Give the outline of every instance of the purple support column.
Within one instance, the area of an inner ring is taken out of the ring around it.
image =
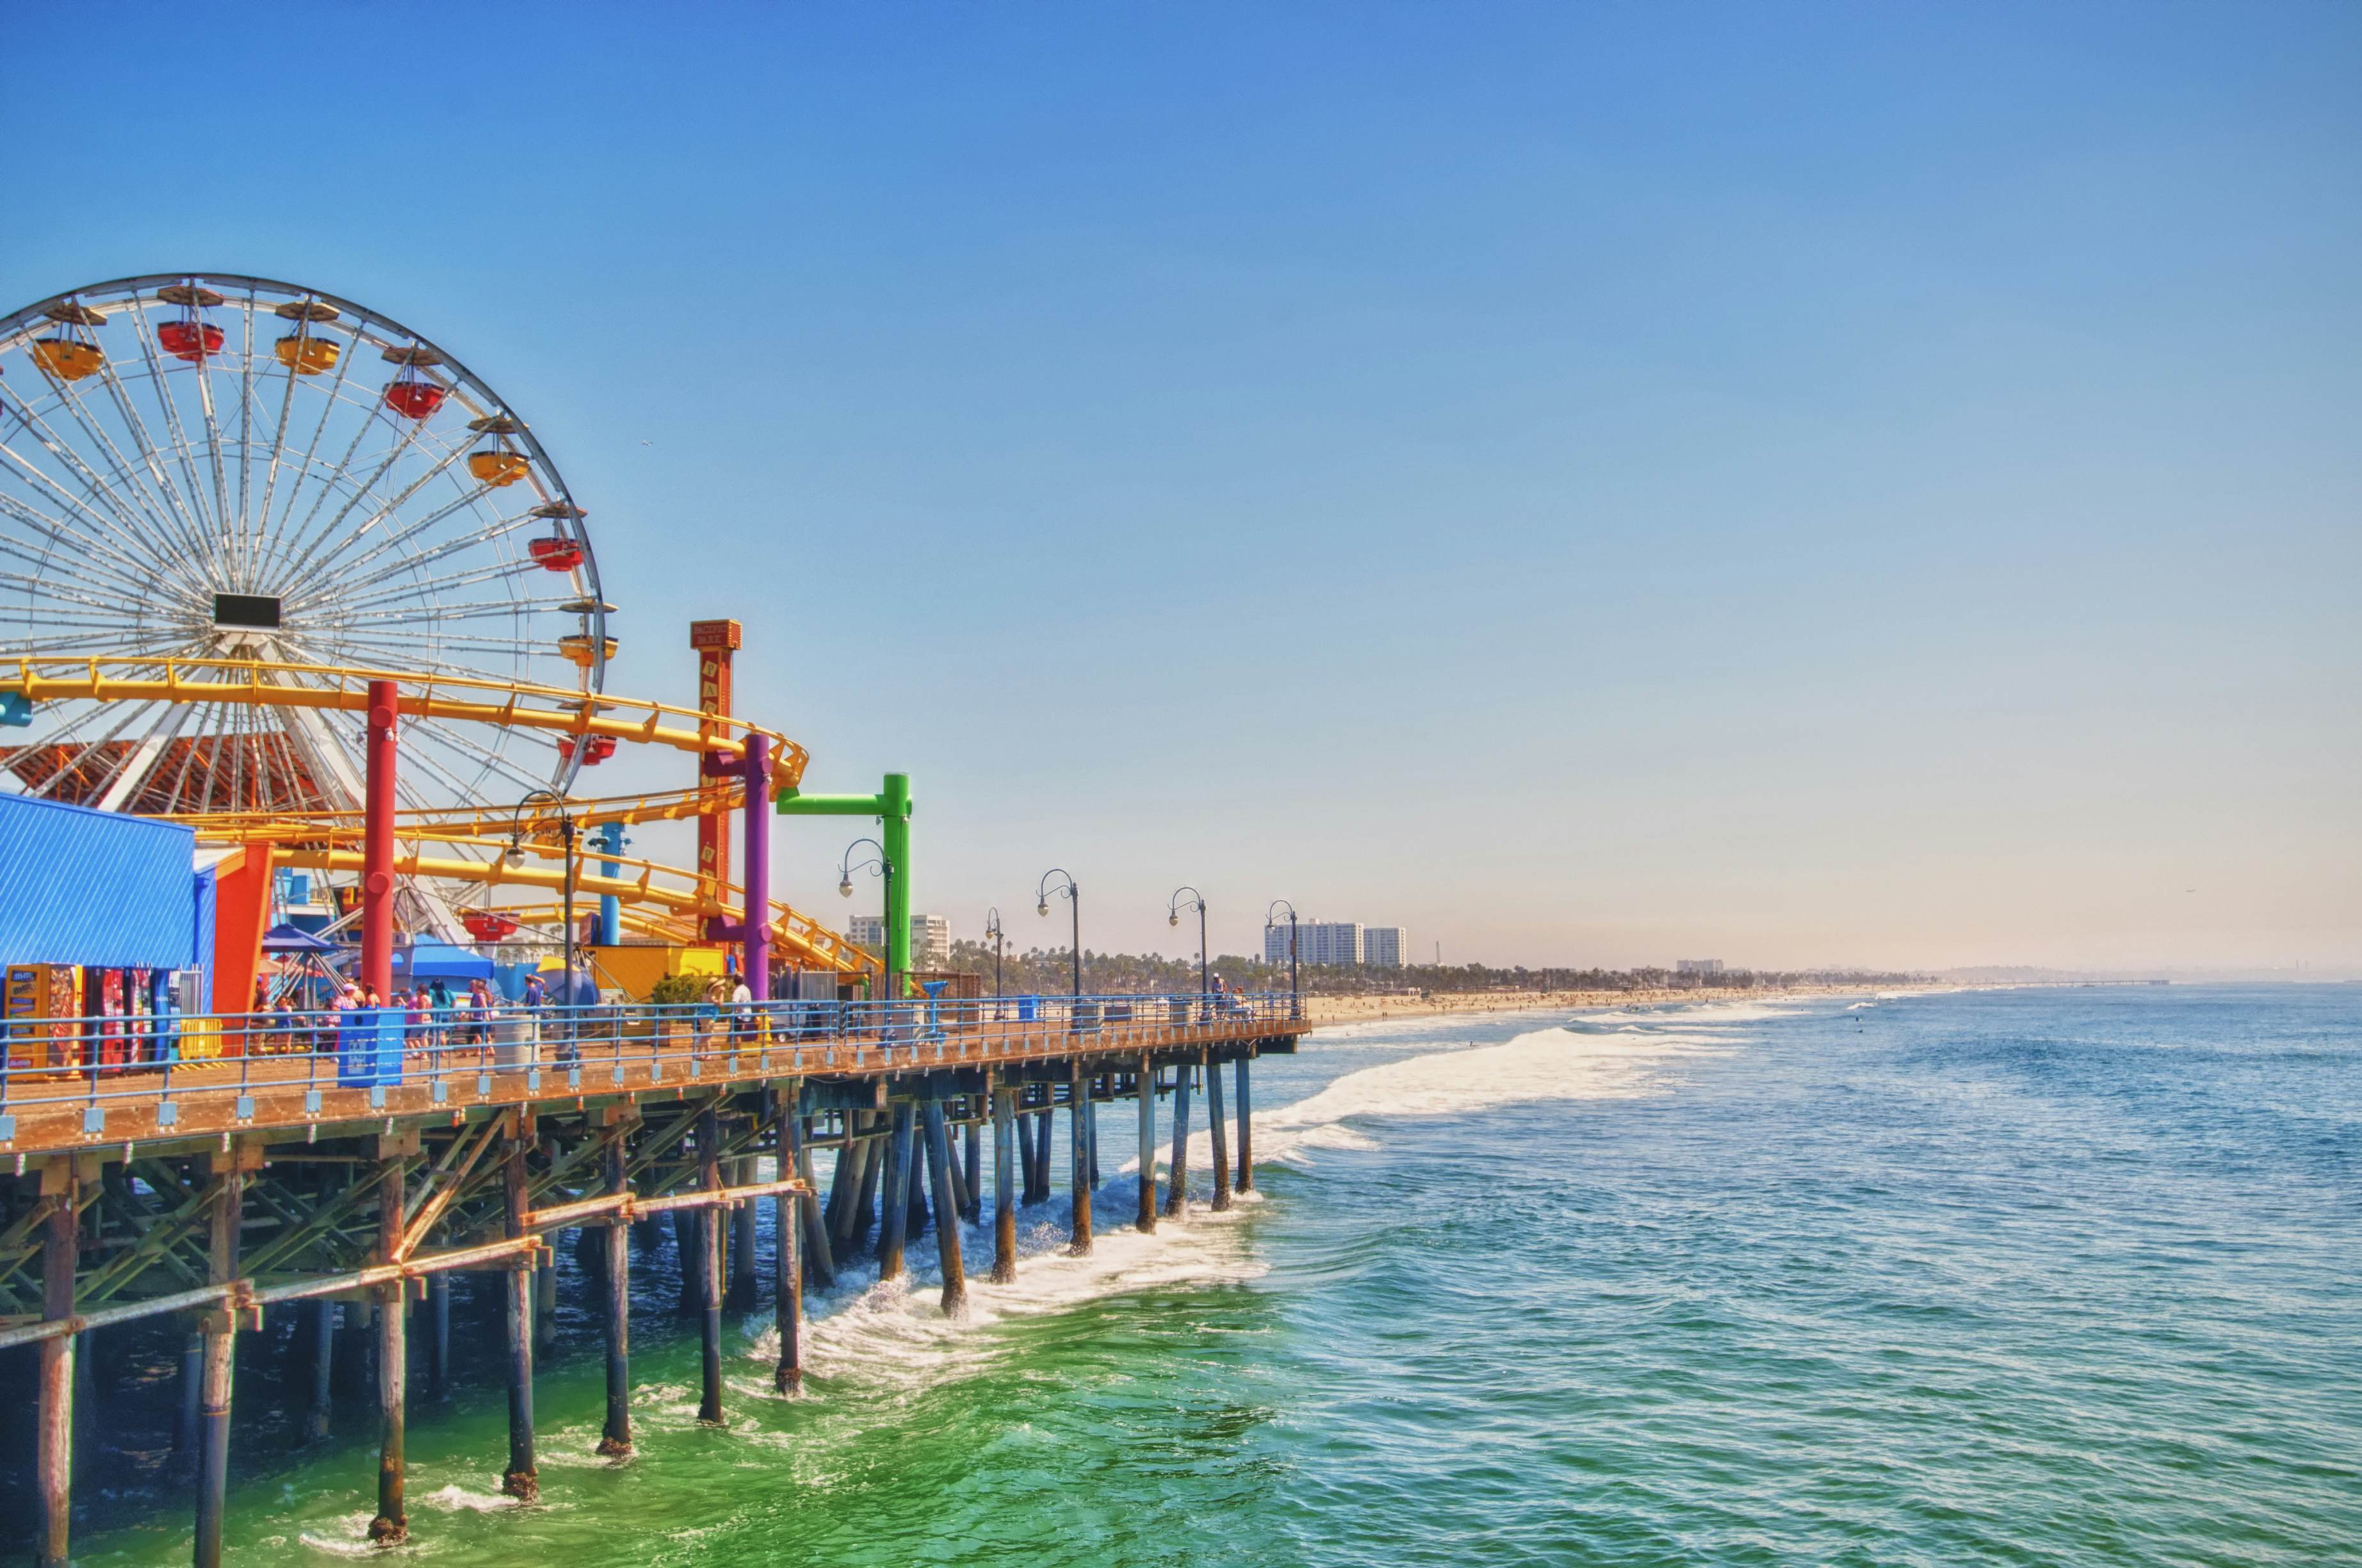
[[[747,985],[756,1002],[768,1001],[770,933],[768,927],[768,846],[772,808],[768,790],[771,769],[767,737],[750,733],[745,741],[743,769],[745,784],[744,852],[744,883],[745,905],[743,933],[742,961]]]

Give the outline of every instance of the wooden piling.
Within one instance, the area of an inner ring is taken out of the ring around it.
[[[1052,1169],[1054,1113],[1050,1086],[1044,1085],[1043,1107],[1034,1114],[1034,1139],[1036,1202],[1047,1202],[1052,1195]]]
[[[1014,1091],[996,1085],[990,1093],[994,1127],[995,1187],[995,1255],[991,1278],[995,1284],[1012,1283],[1016,1278],[1015,1164],[1019,1147],[1015,1133],[1020,1121],[1014,1111]]]
[[[969,1211],[969,1196],[956,1140],[956,1131],[946,1122],[945,1127],[947,1156],[946,1164],[948,1193],[953,1202],[955,1219],[965,1220]],[[936,1206],[941,1209],[940,1199]]]
[[[1029,1206],[1041,1201],[1037,1190],[1037,1163],[1034,1143],[1034,1119],[1031,1113],[1013,1110],[1013,1094],[1011,1122],[1016,1144],[1015,1152],[1022,1183],[1020,1202]]]
[[[724,1211],[710,1206],[699,1212],[704,1223],[700,1228],[702,1244],[701,1345],[702,1385],[699,1420],[712,1425],[723,1423],[721,1324],[723,1289],[722,1244]],[[710,1102],[700,1116],[697,1132],[701,1188],[708,1192],[718,1191],[723,1184],[719,1149],[719,1119]]]
[[[1185,1061],[1176,1067],[1176,1079],[1173,1102],[1172,1146],[1164,1213],[1169,1217],[1185,1217],[1187,1188],[1187,1152],[1190,1113],[1191,1065]]]
[[[877,1252],[880,1281],[901,1277],[908,1221],[907,1190],[911,1140],[911,1106],[905,1102],[893,1107],[890,1135],[885,1152],[885,1170],[880,1199],[882,1212]]]
[[[1155,1230],[1157,1198],[1154,1151],[1154,1069],[1150,1053],[1141,1053],[1137,1073],[1138,1101],[1137,1108],[1140,1178],[1136,1225],[1141,1232],[1152,1233]]]
[[[814,1167],[810,1148],[800,1141],[794,1155],[794,1173],[808,1190],[798,1199],[803,1242],[803,1274],[811,1285],[823,1289],[833,1284],[835,1266],[830,1235],[814,1177]]]
[[[379,1545],[394,1545],[408,1538],[404,1501],[404,1448],[407,1281],[398,1279],[379,1288],[378,1376],[381,1437],[377,1512],[369,1528],[369,1540]],[[379,1262],[399,1262],[405,1221],[403,1167],[400,1154],[381,1157],[379,1172],[381,1239]]]
[[[1242,1055],[1236,1061],[1235,1069],[1237,1138],[1236,1190],[1242,1193],[1253,1189],[1253,1166],[1251,1143],[1252,1132],[1249,1056]]]
[[[1094,1076],[1086,1080],[1084,1113],[1087,1151],[1087,1168],[1089,1182],[1094,1191],[1103,1179],[1099,1158],[1098,1142],[1097,1133],[1096,1108],[1100,1097],[1101,1078]]]
[[[966,1223],[976,1223],[981,1219],[981,1158],[982,1131],[980,1123],[971,1120],[965,1126],[964,1168],[966,1196],[962,1212]]]
[[[307,1442],[325,1442],[331,1433],[336,1347],[336,1330],[341,1308],[336,1301],[325,1299],[311,1302],[312,1365],[308,1404],[304,1425],[304,1437]]]
[[[204,1334],[201,1328],[192,1328],[184,1338],[177,1381],[178,1400],[173,1442],[174,1453],[180,1461],[194,1465],[200,1452]]]
[[[892,1146],[890,1124],[886,1118],[872,1116],[871,1123],[874,1134],[863,1146],[866,1151],[855,1203],[849,1214],[849,1233],[842,1250],[848,1255],[869,1245],[873,1223],[879,1223],[878,1236],[882,1240],[878,1197]]]
[[[204,1315],[200,1431],[200,1455],[193,1544],[195,1568],[217,1568],[221,1563],[236,1328],[236,1312],[218,1305]],[[238,1249],[247,1159],[236,1151],[215,1157],[209,1207],[208,1281],[215,1285],[238,1278]]]
[[[39,1343],[36,1471],[43,1524],[37,1559],[42,1568],[70,1568],[71,1485],[76,1335],[60,1333]],[[70,1156],[57,1157],[42,1174],[43,1196],[51,1205],[43,1228],[43,1316],[50,1321],[74,1316],[80,1189]]]
[[[796,1392],[801,1387],[800,1336],[802,1271],[798,1254],[798,1230],[803,1200],[797,1194],[782,1193],[774,1197],[775,1245],[775,1324],[779,1344],[774,1388],[782,1394]],[[776,1174],[782,1178],[800,1174],[807,1164],[801,1146],[801,1119],[798,1113],[800,1085],[791,1079],[776,1091]]]
[[[605,1353],[605,1416],[597,1453],[614,1458],[630,1453],[633,1447],[629,1409],[629,1371],[630,1261],[628,1227],[620,1221],[609,1223],[604,1237],[602,1336]],[[605,1154],[603,1173],[608,1192],[615,1196],[629,1192],[627,1150],[622,1129],[613,1131]]]
[[[931,1100],[923,1104],[924,1129],[931,1185],[933,1193],[934,1226],[942,1283],[941,1306],[947,1317],[964,1316],[967,1306],[959,1224],[959,1209],[953,1200],[951,1152],[942,1102]]]
[[[426,1284],[429,1398],[437,1401],[448,1398],[450,1388],[450,1324],[451,1282],[447,1272],[438,1272],[428,1277]]]
[[[729,1306],[736,1311],[753,1310],[758,1301],[757,1266],[757,1213],[754,1202],[742,1202],[734,1212],[731,1234]],[[752,1155],[741,1157],[735,1163],[735,1185],[753,1186],[756,1179],[757,1159]]]
[[[1072,1255],[1087,1255],[1093,1249],[1091,1205],[1089,1097],[1088,1086],[1079,1060],[1074,1064],[1070,1078],[1070,1135],[1072,1159],[1072,1239],[1069,1250]]]
[[[1216,1212],[1226,1212],[1231,1206],[1231,1175],[1228,1154],[1228,1134],[1220,1064],[1208,1054],[1204,1068],[1210,1140],[1210,1161],[1213,1187],[1211,1208]]]
[[[507,1273],[506,1332],[509,1355],[509,1457],[502,1479],[503,1493],[521,1500],[533,1501],[538,1495],[534,1429],[533,1266],[529,1252],[513,1263]],[[504,1169],[506,1231],[511,1239],[524,1237],[529,1206],[526,1157],[532,1138],[524,1113],[513,1112]]]

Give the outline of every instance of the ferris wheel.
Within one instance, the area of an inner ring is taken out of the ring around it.
[[[26,793],[101,807],[159,814],[304,812],[358,806],[365,771],[360,727],[299,696],[368,669],[573,690],[593,713],[614,643],[582,512],[524,419],[447,352],[388,316],[320,291],[241,275],[169,274],[121,280],[70,291],[0,319],[0,658],[239,661],[248,685],[258,664],[291,701],[67,702],[1,717],[0,767]],[[400,792],[405,806],[431,807],[503,799],[557,785],[604,752],[546,730],[405,718]]]

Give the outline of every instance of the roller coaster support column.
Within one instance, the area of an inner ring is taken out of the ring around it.
[[[769,916],[769,814],[765,808],[771,775],[768,737],[750,734],[739,759],[708,755],[705,770],[709,776],[735,774],[745,782],[744,909],[740,920],[708,919],[704,931],[708,940],[736,941],[742,944],[742,972],[755,1002],[768,1001],[770,930]]]
[[[369,682],[365,752],[366,769],[360,981],[382,999],[392,994],[392,972],[395,790],[399,692],[395,681],[381,680]],[[221,1005],[246,1005],[246,997],[222,1001]]]
[[[780,816],[848,816],[875,817],[881,822],[880,839],[890,871],[888,882],[885,916],[888,977],[885,998],[900,1000],[906,991],[911,964],[910,927],[910,819],[913,809],[907,774],[887,773],[878,795],[806,795],[791,789],[779,795],[776,811]],[[748,805],[751,838],[757,797],[750,791]]]
[[[621,942],[620,899],[610,893],[599,898],[597,940],[601,946],[615,946]],[[597,847],[609,855],[620,855],[624,844],[624,829],[622,821],[610,821],[595,829]],[[611,879],[621,879],[623,867],[616,861],[603,859],[600,864],[601,874]]]

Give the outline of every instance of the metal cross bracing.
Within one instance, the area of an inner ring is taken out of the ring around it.
[[[753,1036],[678,1055],[670,1079],[591,1088],[557,1070],[513,1074],[521,1097],[458,1106],[386,1104],[357,1115],[326,1102],[292,1125],[258,1114],[235,1128],[30,1153],[0,1169],[0,1344],[41,1357],[36,1447],[45,1552],[63,1562],[71,1499],[73,1361],[89,1334],[195,1331],[182,1371],[199,1405],[196,1561],[217,1563],[230,1420],[230,1346],[291,1304],[335,1299],[364,1304],[376,1347],[381,1448],[374,1539],[390,1543],[407,1535],[403,1450],[411,1307],[431,1279],[462,1270],[502,1278],[511,1418],[505,1489],[529,1498],[539,1487],[531,1389],[557,1232],[584,1232],[578,1278],[602,1314],[610,1399],[601,1453],[630,1450],[626,1225],[669,1212],[681,1216],[682,1302],[702,1318],[705,1420],[721,1420],[723,1309],[757,1302],[756,1232],[744,1205],[772,1201],[768,1279],[780,1344],[774,1387],[789,1391],[801,1382],[801,1292],[875,1241],[880,1274],[898,1275],[914,1226],[933,1225],[945,1312],[966,1310],[960,1224],[984,1216],[983,1142],[992,1141],[993,1280],[1015,1277],[1015,1209],[1051,1198],[1051,1119],[1070,1120],[1073,1251],[1089,1251],[1100,1108],[1129,1100],[1139,1109],[1142,1230],[1159,1222],[1153,1112],[1160,1097],[1173,1102],[1175,1217],[1193,1084],[1211,1090],[1228,1067],[1243,1091],[1255,1056],[1293,1050],[1304,1025],[1280,1015],[1199,1011],[1196,998],[1080,998],[1057,1019],[970,1020],[918,1033],[804,1042]],[[450,1364],[446,1313],[423,1316],[436,1377]],[[813,1179],[813,1152],[838,1154],[825,1204]],[[1252,1168],[1246,1121],[1237,1125],[1240,1186]],[[1213,1147],[1227,1179],[1220,1122]]]

